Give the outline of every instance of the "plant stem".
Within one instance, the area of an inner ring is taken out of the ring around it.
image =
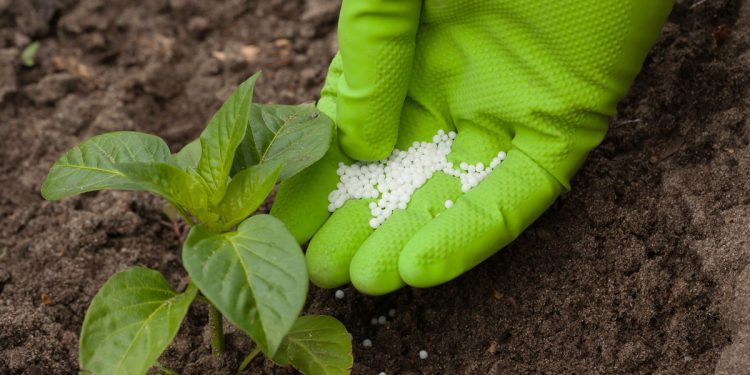
[[[238,370],[238,372],[244,371],[245,369],[250,363],[261,351],[261,350],[260,346],[257,346],[243,361],[240,366]]]
[[[185,209],[178,205],[173,203],[173,205],[176,209],[180,215],[191,227],[196,225],[196,222],[193,221],[190,215]]]
[[[214,305],[209,303],[208,307],[209,313],[209,322],[211,333],[212,354],[217,357],[223,352],[224,348],[224,340],[223,321],[223,317],[221,313]]]

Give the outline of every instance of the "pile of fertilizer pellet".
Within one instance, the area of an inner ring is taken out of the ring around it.
[[[387,159],[375,162],[358,162],[348,166],[341,162],[337,171],[340,179],[336,189],[329,194],[328,210],[332,212],[343,206],[346,201],[352,199],[373,199],[369,206],[372,217],[369,223],[372,228],[377,228],[396,210],[406,208],[414,192],[423,185],[438,171],[460,179],[463,192],[467,192],[480,183],[495,168],[505,159],[506,153],[501,150],[487,167],[481,162],[474,164],[460,162],[457,169],[447,158],[457,133],[439,130],[430,142],[416,142],[406,151],[396,149]],[[450,200],[445,202],[446,208],[450,208],[454,203]]]

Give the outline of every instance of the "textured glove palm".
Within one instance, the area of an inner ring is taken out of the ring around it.
[[[494,0],[350,0],[343,3],[339,27],[340,52],[331,65],[318,107],[337,121],[338,141],[323,160],[282,184],[271,212],[287,224],[301,243],[312,238],[306,254],[311,280],[321,287],[337,287],[351,281],[358,290],[370,294],[386,294],[407,284],[420,287],[433,286],[455,278],[508,244],[547,209],[564,189],[591,149],[600,143],[607,130],[607,120],[637,74],[672,5],[670,0]],[[440,129],[458,132],[449,161],[487,164],[501,149],[507,151],[507,160],[469,193],[462,193],[459,180],[439,172],[414,194],[406,210],[398,210],[375,231],[369,225],[368,200],[350,201],[329,217],[327,197],[337,184],[336,165],[354,160],[385,159],[395,146],[404,150],[415,141],[427,141]],[[443,203],[450,198],[456,204],[447,210]]]

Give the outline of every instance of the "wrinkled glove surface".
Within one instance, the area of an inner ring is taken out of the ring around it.
[[[513,240],[548,208],[569,183],[590,150],[601,142],[607,130],[607,121],[633,81],[672,6],[671,0],[344,0],[339,21],[340,52],[332,61],[318,107],[337,122],[338,138],[324,159],[281,185],[272,213],[287,224],[299,242],[310,241],[306,256],[312,282],[322,287],[338,287],[351,281],[360,292],[376,295],[388,293],[406,285],[430,287],[452,279],[480,263]],[[332,215],[327,211],[328,195],[337,186],[337,163],[386,158],[395,147],[406,150],[414,141],[430,141],[438,129],[457,132],[449,162],[487,163],[501,150],[507,151],[507,159],[475,188],[463,194],[459,180],[439,172],[414,194],[406,210],[398,210],[374,231],[369,225],[370,213],[367,200],[349,201]],[[443,203],[450,198],[456,205],[447,210]]]

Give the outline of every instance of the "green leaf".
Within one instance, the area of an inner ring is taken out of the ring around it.
[[[241,84],[214,115],[200,137],[201,155],[197,167],[198,174],[202,177],[209,189],[211,203],[218,203],[223,197],[232,165],[236,148],[242,141],[244,137],[250,112],[253,89],[259,74],[257,73]]]
[[[352,347],[351,340],[346,329],[343,324],[333,317],[320,315],[311,315],[299,317],[283,341],[273,360],[281,365],[291,365],[304,374],[309,375],[340,375],[349,374],[353,363]]]
[[[42,186],[42,194],[45,199],[52,200],[60,199],[90,191],[108,189],[141,190],[140,186],[126,177],[114,166],[119,163],[140,162],[148,163],[155,162],[169,162],[170,152],[165,142],[157,136],[134,132],[113,132],[93,137],[81,143],[66,153],[52,167]]]
[[[267,163],[247,168],[234,176],[228,187],[224,197],[217,207],[217,211],[222,220],[222,225],[225,230],[233,227],[253,213],[264,200],[272,190],[281,171],[281,163]]]
[[[282,340],[294,323],[304,304],[308,286],[308,278],[304,256],[297,242],[281,221],[269,215],[257,215],[247,219],[239,225],[237,231],[223,234],[211,234],[202,224],[192,228],[183,247],[183,263],[191,278],[203,293],[228,319],[251,337],[269,357],[273,356]]]
[[[198,165],[200,159],[201,153],[201,146],[200,139],[196,139],[186,145],[178,152],[173,155],[173,159],[178,166],[183,169],[187,171],[192,171],[196,169]]]
[[[203,187],[202,182],[190,173],[186,172],[179,168],[170,164],[160,162],[152,163],[135,162],[133,163],[118,163],[115,167],[134,183],[138,184],[139,190],[148,191],[159,195],[170,201],[187,208],[203,208],[207,206],[207,194]]]
[[[322,158],[329,147],[332,140],[334,127],[333,122],[330,118],[318,111],[313,104],[293,105],[275,105],[253,104],[250,116],[249,128],[242,143],[236,152],[233,170],[237,172],[250,166],[271,161],[280,161],[285,164],[279,179],[283,180],[292,176]]]
[[[21,59],[24,66],[29,67],[33,67],[35,64],[35,56],[39,49],[40,45],[39,41],[34,41],[25,48],[24,49],[21,54]]]
[[[131,268],[110,278],[95,296],[86,314],[80,338],[80,362],[82,369],[98,374],[116,375],[121,374],[145,374],[175,337],[181,323],[198,291],[192,284],[183,294],[173,291],[168,283],[159,272],[145,268]]]

